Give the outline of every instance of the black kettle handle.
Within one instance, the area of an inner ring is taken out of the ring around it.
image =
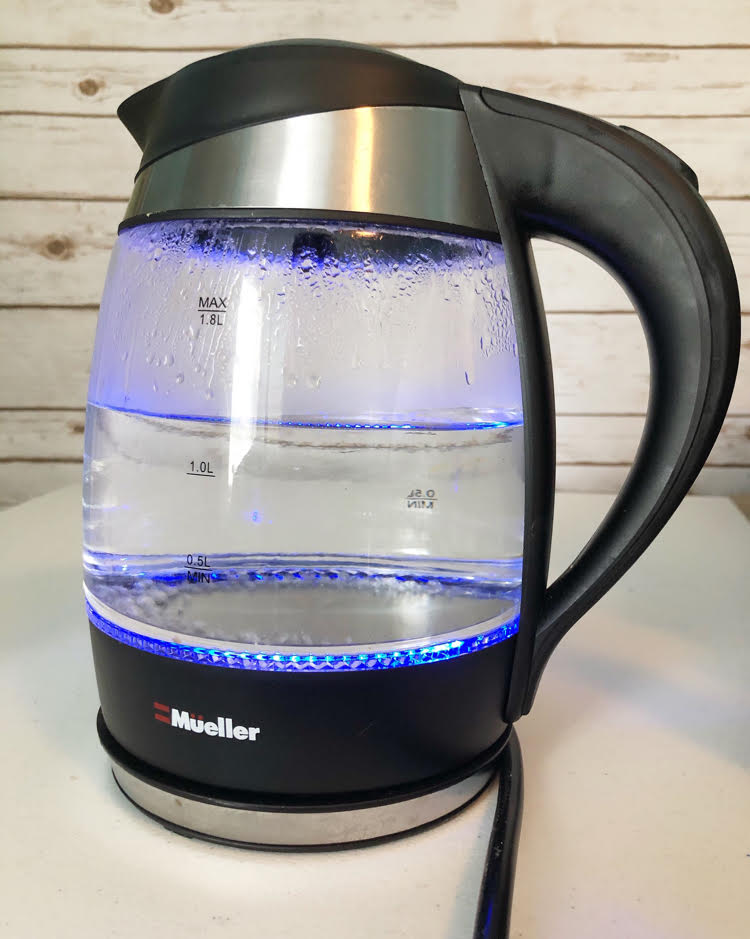
[[[561,637],[627,570],[654,539],[684,497],[707,458],[727,410],[737,370],[740,340],[740,306],[736,277],[726,244],[712,214],[698,193],[696,175],[671,152],[646,136],[561,108],[509,94],[469,87],[462,89],[462,99],[493,204],[508,262],[510,288],[518,335],[526,426],[526,516],[521,621],[506,718],[512,720],[529,710],[544,666]],[[648,342],[651,371],[651,386],[645,428],[631,472],[607,516],[574,562],[545,592],[553,497],[554,463],[553,408],[546,333],[529,244],[532,235],[560,240],[594,257],[623,283],[639,312]]]

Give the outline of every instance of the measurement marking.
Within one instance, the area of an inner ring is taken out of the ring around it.
[[[208,584],[211,583],[211,569],[205,569],[187,568],[186,573],[186,578],[188,583],[204,583]]]
[[[186,471],[186,475],[195,476],[210,477],[214,477],[217,475],[212,472],[200,472]]]
[[[198,571],[213,570],[210,566],[205,566],[185,565],[185,569],[190,570]]]

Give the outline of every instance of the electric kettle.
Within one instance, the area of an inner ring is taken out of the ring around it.
[[[329,846],[391,836],[446,816],[480,792],[503,760],[517,803],[519,770],[512,726],[530,708],[543,667],[562,636],[634,562],[666,523],[706,460],[727,409],[739,357],[739,303],[735,275],[724,240],[686,163],[645,135],[538,101],[475,86],[397,55],[347,43],[293,41],[253,46],[200,61],[126,99],[118,113],[144,154],[111,260],[99,317],[88,398],[84,479],[84,581],[101,707],[97,727],[120,787],[136,805],[176,830],[238,844]],[[651,392],[643,439],[627,482],[601,526],[566,573],[547,585],[555,464],[553,389],[546,329],[529,240],[537,236],[559,240],[591,255],[622,281],[640,312],[650,350]]]

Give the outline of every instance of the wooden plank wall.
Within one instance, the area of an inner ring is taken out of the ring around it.
[[[702,492],[731,493],[750,491],[750,4],[745,0],[633,0],[626,4],[592,3],[588,0],[378,0],[210,0],[4,0],[0,38],[0,504],[12,503],[79,478],[88,362],[108,254],[138,160],[137,149],[113,114],[126,95],[199,57],[238,45],[299,35],[338,38],[384,45],[475,82],[542,98],[636,127],[660,140],[690,162],[701,180],[701,189],[724,230],[737,268],[743,304],[743,360],[729,418],[696,488]],[[542,243],[536,249],[555,362],[560,488],[613,491],[621,484],[637,445],[648,395],[648,364],[640,325],[624,292],[591,262],[565,248]]]

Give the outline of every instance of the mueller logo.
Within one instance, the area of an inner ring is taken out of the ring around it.
[[[235,725],[232,718],[225,716],[219,716],[213,721],[204,721],[203,715],[190,712],[166,705],[158,702],[153,702],[155,720],[173,727],[192,733],[241,741],[255,741],[260,733],[260,728],[244,725]]]

